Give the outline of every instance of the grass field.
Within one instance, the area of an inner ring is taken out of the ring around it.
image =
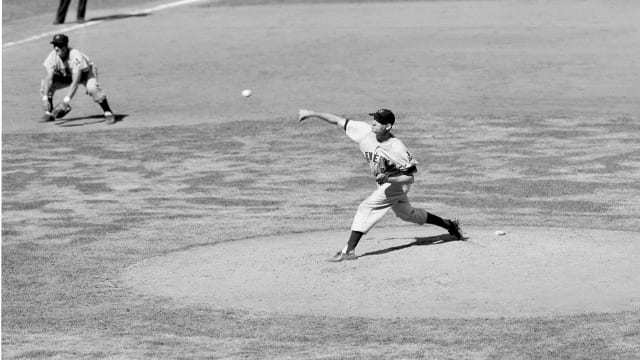
[[[30,0],[26,1],[16,0],[4,0],[2,3],[2,19],[4,24],[11,23],[22,20],[26,18],[42,15],[50,15],[52,22],[57,10],[58,2],[54,2],[47,0]],[[91,13],[98,9],[102,10],[105,9],[111,10],[126,6],[141,5],[153,3],[153,0],[98,0],[87,2],[87,14],[89,19]],[[78,0],[73,0],[69,8],[67,15],[67,20],[75,21]]]
[[[3,49],[2,158],[2,359],[637,359],[640,355],[640,310],[533,317],[475,318],[393,318],[289,315],[184,303],[172,298],[146,295],[124,284],[120,276],[132,266],[179,251],[260,236],[333,230],[346,236],[356,206],[372,189],[372,181],[355,147],[338,130],[319,123],[296,124],[296,112],[300,107],[328,111],[365,120],[368,112],[384,106],[397,110],[397,132],[421,163],[411,200],[439,214],[459,217],[464,227],[529,226],[574,229],[620,230],[640,234],[640,110],[638,26],[629,15],[639,11],[633,2],[606,4],[598,1],[524,2],[477,1],[357,2],[243,1],[257,6],[228,6],[228,2],[207,1],[141,17],[122,18],[71,31],[71,41],[94,58],[101,70],[101,81],[122,121],[110,127],[96,120],[97,106],[79,91],[70,120],[60,125],[35,123],[40,111],[38,90],[42,61],[49,49],[48,38]],[[37,22],[55,9],[3,1],[3,33],[14,23]],[[89,6],[108,14],[119,14],[125,2],[89,2]],[[379,224],[380,228],[401,223],[389,215]],[[255,94],[247,100],[239,95],[243,88],[251,88]]]

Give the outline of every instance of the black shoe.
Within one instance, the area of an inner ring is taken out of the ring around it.
[[[76,22],[80,24],[85,22],[85,19],[83,18],[79,18],[76,20],[78,21]]]
[[[61,21],[56,20],[51,24],[55,25],[59,25],[64,24],[64,21],[61,22]]]
[[[459,240],[464,240],[464,238],[461,232],[460,225],[459,227],[459,222],[456,220],[449,220],[450,226],[449,224],[448,232],[449,234],[454,236]]]

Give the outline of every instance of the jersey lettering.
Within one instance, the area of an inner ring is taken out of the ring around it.
[[[374,152],[366,151],[363,153],[364,158],[369,162],[377,163],[378,162],[381,155]]]
[[[394,137],[382,143],[378,142],[375,135],[371,131],[371,125],[361,121],[350,120],[347,124],[345,131],[347,136],[357,143],[364,158],[368,163],[371,169],[375,172],[382,158],[388,160],[390,164],[401,172],[406,172],[409,174],[415,172],[417,162],[409,152],[401,141]]]

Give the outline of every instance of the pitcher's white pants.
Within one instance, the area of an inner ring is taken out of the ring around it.
[[[414,223],[420,225],[425,225],[428,213],[426,210],[412,207],[407,195],[410,189],[410,185],[401,185],[388,183],[384,183],[377,188],[371,195],[361,202],[359,206],[351,227],[351,231],[358,231],[366,234],[385,214],[391,208],[397,217],[405,221]]]

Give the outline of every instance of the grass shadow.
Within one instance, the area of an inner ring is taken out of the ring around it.
[[[448,234],[444,234],[440,235],[427,237],[416,237],[414,241],[410,243],[391,247],[374,251],[368,252],[358,256],[358,258],[369,256],[380,255],[404,249],[415,246],[438,245],[453,241],[459,241],[455,236]]]
[[[89,125],[94,124],[106,122],[105,121],[104,115],[91,115],[89,116],[83,116],[68,118],[60,119],[55,121],[55,124],[61,127],[68,127]],[[114,114],[115,118],[115,123],[122,121],[129,114]]]

